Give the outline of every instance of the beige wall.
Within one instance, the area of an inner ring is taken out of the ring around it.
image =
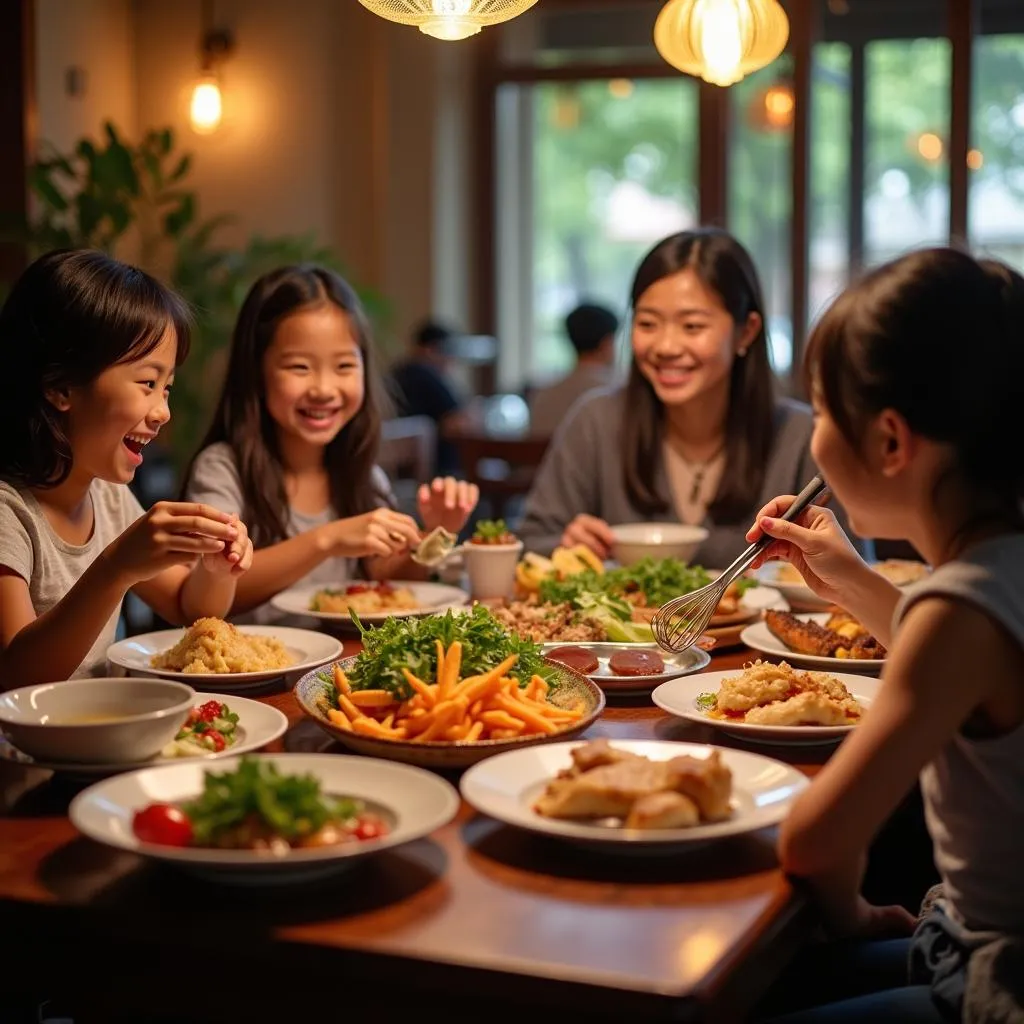
[[[235,34],[236,52],[223,67],[225,122],[214,136],[197,136],[188,128],[188,100],[198,65],[201,3],[194,0],[38,0],[41,135],[65,144],[97,128],[108,112],[130,132],[168,124],[195,157],[192,181],[199,193],[203,216],[231,211],[238,221],[223,237],[237,241],[251,233],[312,233],[335,249],[355,280],[375,287],[392,301],[394,336],[403,337],[412,321],[433,311],[466,323],[467,220],[465,182],[468,44],[446,44],[374,17],[353,0],[216,0],[216,17]],[[62,67],[75,62],[90,69],[88,97],[73,102],[62,95]]]
[[[40,141],[66,150],[84,134],[97,134],[105,121],[112,120],[124,133],[133,134],[136,129],[136,95],[131,0],[36,0],[36,73],[39,134]],[[84,74],[82,95],[70,96],[66,88],[67,72],[78,67]]]

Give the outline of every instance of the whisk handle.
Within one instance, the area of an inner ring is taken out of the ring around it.
[[[809,505],[826,490],[827,485],[820,475],[815,475],[799,493],[788,510],[779,518],[785,521],[791,521],[801,514],[805,508]],[[731,580],[747,569],[754,559],[771,541],[770,537],[764,535],[753,543],[723,572],[722,576]]]

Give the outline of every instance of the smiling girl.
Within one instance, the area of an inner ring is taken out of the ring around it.
[[[421,538],[416,520],[397,511],[386,475],[376,464],[381,435],[382,398],[367,319],[356,294],[340,276],[317,266],[290,266],[273,271],[256,282],[244,302],[234,333],[226,380],[210,430],[188,476],[185,495],[192,500],[215,504],[247,518],[257,548],[252,569],[238,590],[233,612],[264,623],[283,618],[265,603],[277,593],[297,583],[341,583],[363,572],[374,579],[423,578],[425,572],[408,557]],[[419,513],[425,529],[442,526],[456,534],[464,525],[479,498],[477,488],[447,477],[419,488]]]
[[[21,275],[0,312],[0,406],[5,414],[0,471],[0,686],[10,687],[102,672],[107,647],[113,642],[123,596],[131,589],[168,621],[186,623],[202,616],[225,614],[231,606],[237,578],[252,561],[246,526],[227,513],[201,504],[161,502],[145,513],[127,487],[144,458],[144,450],[170,418],[168,399],[176,368],[188,352],[188,316],[183,302],[147,274],[94,251],[59,251],[42,256]]]
[[[669,520],[705,526],[710,534],[692,561],[716,567],[726,566],[746,545],[744,534],[752,514],[782,486],[797,491],[817,471],[808,449],[812,425],[810,410],[799,403],[775,397],[764,322],[765,310],[760,282],[749,254],[731,235],[713,228],[675,234],[658,243],[643,259],[632,283],[632,364],[626,388],[582,399],[556,436],[529,496],[520,533],[528,549],[549,553],[557,544],[584,544],[602,558],[609,557],[613,541],[610,524]]]

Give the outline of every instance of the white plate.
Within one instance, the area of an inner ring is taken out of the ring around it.
[[[753,624],[744,629],[740,636],[740,641],[754,650],[784,659],[793,666],[831,671],[849,671],[880,674],[886,659],[848,659],[802,654],[791,650],[770,632],[766,623],[762,621]],[[823,626],[830,617],[829,613],[798,614],[797,619],[816,622]]]
[[[178,680],[199,689],[217,688],[256,683],[292,675],[300,675],[314,668],[337,659],[342,650],[342,643],[335,638],[319,632],[280,626],[241,625],[237,627],[243,634],[276,638],[282,642],[295,661],[287,667],[244,673],[185,673],[151,667],[151,660],[154,655],[165,651],[176,644],[184,635],[185,629],[166,630],[134,636],[115,643],[108,648],[107,659],[113,665],[123,669],[130,675],[152,676]]]
[[[410,766],[371,758],[329,754],[277,754],[260,756],[272,762],[283,774],[315,774],[326,794],[358,798],[389,821],[392,830],[383,839],[291,851],[282,856],[271,856],[252,851],[172,847],[140,842],[131,831],[134,813],[153,802],[177,803],[194,798],[202,792],[204,771],[235,771],[239,758],[224,759],[213,765],[191,760],[115,776],[94,784],[74,798],[68,811],[72,822],[84,835],[106,845],[172,864],[218,881],[242,884],[301,881],[337,871],[365,857],[427,835],[451,821],[459,807],[458,795],[452,785],[433,774]]]
[[[661,650],[656,643],[646,644],[624,644],[589,642],[547,643],[540,645],[546,654],[560,647],[578,647],[590,651],[598,658],[599,666],[596,672],[588,674],[589,678],[607,692],[649,691],[655,686],[668,680],[700,671],[708,665],[711,659],[708,652],[696,647],[692,647],[681,653],[676,654]],[[636,676],[618,675],[611,671],[608,664],[610,656],[625,649],[636,650],[648,650],[660,654],[665,664],[665,672],[654,675]]]
[[[197,754],[190,758],[157,756],[149,761],[136,763],[88,764],[43,761],[35,759],[19,750],[0,736],[0,758],[32,767],[79,776],[103,776],[166,764],[178,764],[185,761],[208,762],[256,750],[281,736],[288,727],[287,717],[276,708],[268,704],[235,695],[219,693],[204,693],[197,698],[196,707],[210,700],[218,700],[228,705],[231,711],[239,716],[236,728],[236,743],[224,751]]]
[[[764,585],[783,595],[792,606],[809,609],[821,609],[830,607],[829,603],[820,598],[801,580],[797,582],[779,578],[779,574],[789,569],[789,563],[774,561],[765,564],[750,574]]]
[[[418,608],[411,610],[384,611],[376,613],[359,614],[360,621],[366,624],[378,624],[392,617],[404,618],[431,614],[453,605],[462,606],[468,601],[468,594],[459,588],[439,583],[399,581],[389,581],[394,588],[407,588],[412,591],[418,603]],[[310,584],[283,591],[271,599],[271,604],[279,610],[294,615],[301,615],[332,623],[353,624],[349,614],[314,611],[310,609],[311,600],[318,591],[350,585],[353,580],[337,584],[325,583]]]
[[[476,764],[463,775],[460,786],[463,797],[479,811],[507,824],[583,845],[618,852],[669,852],[678,848],[755,831],[782,821],[796,795],[810,782],[799,770],[775,760],[748,752],[697,744],[650,740],[646,741],[612,740],[612,746],[659,761],[682,755],[706,758],[716,748],[733,774],[733,816],[727,821],[684,829],[634,830],[545,817],[535,812],[532,805],[559,771],[571,766],[570,751],[581,743],[569,742],[545,745],[501,754]]]
[[[829,726],[776,726],[752,724],[710,717],[696,702],[703,693],[717,693],[724,679],[736,677],[742,673],[742,669],[704,673],[676,679],[661,685],[652,694],[653,702],[668,713],[697,723],[719,729],[728,734],[753,742],[791,744],[836,743],[858,726],[855,725]],[[843,683],[863,708],[867,709],[879,690],[881,680],[864,675],[844,674],[831,671],[827,673]]]

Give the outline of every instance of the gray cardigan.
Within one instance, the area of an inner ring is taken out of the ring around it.
[[[533,484],[518,531],[527,549],[548,555],[559,543],[565,528],[577,514],[590,514],[615,525],[651,519],[632,505],[625,489],[621,445],[624,412],[625,390],[609,390],[585,397],[572,410],[555,436]],[[779,399],[775,406],[773,439],[761,492],[740,525],[719,525],[706,518],[703,524],[711,533],[692,558],[694,563],[724,569],[747,545],[744,535],[762,505],[779,494],[797,493],[818,470],[808,450],[813,420],[809,407],[789,399]],[[667,496],[670,490],[663,459],[658,459],[656,485],[659,492]],[[668,510],[656,518],[665,521],[679,521],[670,501]],[[830,505],[846,529],[845,516],[833,500]],[[864,542],[852,538],[862,552],[869,555]]]

